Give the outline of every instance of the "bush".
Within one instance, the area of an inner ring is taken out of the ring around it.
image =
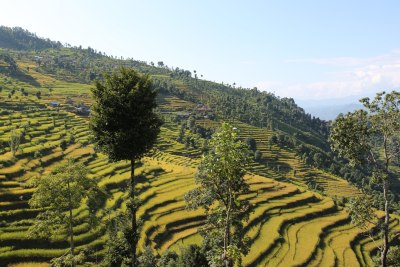
[[[83,251],[73,257],[70,253],[69,255],[69,253],[60,257],[56,258],[55,258],[51,260],[52,266],[57,267],[72,266],[72,263],[75,262],[75,264],[82,264],[85,262],[86,256],[84,252]]]
[[[248,149],[249,149],[253,151],[257,150],[256,149],[256,140],[254,138],[250,137],[246,138],[245,142],[248,147]]]
[[[254,154],[254,159],[257,161],[261,160],[262,156],[262,152],[260,150],[256,150]]]
[[[143,252],[138,258],[138,260],[139,266],[144,267],[157,267],[157,259],[155,255],[153,253],[151,247],[147,246]]]
[[[209,267],[207,259],[205,255],[199,246],[195,245],[191,245],[188,247],[184,248],[179,259],[179,263],[178,266],[187,267],[197,266],[198,267]]]
[[[104,263],[108,265],[105,266],[129,266],[130,264],[130,248],[125,235],[122,231],[119,231],[113,235],[109,234],[109,238],[106,244],[106,248],[108,252],[104,260]]]
[[[38,150],[34,152],[34,158],[37,159],[42,157],[42,154],[40,150]]]
[[[389,249],[387,257],[387,262],[388,266],[400,266],[400,247],[398,246],[393,246]]]
[[[178,258],[178,254],[173,251],[168,250],[164,252],[164,253],[161,257],[158,262],[158,266],[163,267],[174,267],[178,266],[177,264]]]
[[[66,140],[65,139],[61,139],[63,140],[60,142],[60,148],[63,150],[61,151],[65,151],[68,145]]]

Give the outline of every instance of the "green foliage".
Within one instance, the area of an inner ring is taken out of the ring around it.
[[[15,157],[16,153],[21,142],[21,134],[16,131],[17,130],[12,130],[10,133],[9,142],[10,150],[11,152],[13,157]]]
[[[368,163],[374,165],[378,168],[382,169],[386,168],[384,161],[393,159],[393,154],[397,153],[400,146],[397,140],[397,134],[400,130],[400,93],[394,91],[390,94],[378,93],[374,100],[370,101],[368,97],[361,100],[367,110],[360,110],[350,113],[343,117],[338,117],[333,123],[330,138],[333,150],[337,152],[342,156],[350,160],[353,165]],[[382,158],[380,154],[380,149],[384,149],[385,153]]]
[[[13,57],[12,57],[8,54],[0,54],[0,60],[4,61],[8,66],[8,71],[9,73],[13,73],[17,71],[18,71],[18,67],[16,63],[16,62]]]
[[[209,265],[207,261],[207,259],[204,252],[199,246],[195,245],[188,245],[190,246],[184,248],[182,251],[178,261],[178,266],[183,267],[190,267],[194,266],[203,267],[208,267]]]
[[[237,129],[226,123],[224,123],[221,130],[214,135],[210,142],[210,152],[203,157],[195,177],[196,183],[200,186],[184,195],[190,209],[204,208],[207,215],[207,221],[202,233],[205,237],[205,244],[211,248],[207,253],[210,263],[220,265],[222,259],[232,264],[241,260],[241,253],[246,253],[248,248],[246,243],[247,239],[243,234],[243,222],[249,217],[249,202],[239,197],[249,192],[249,187],[244,180],[245,168],[249,162],[248,151],[245,144],[238,140]]]
[[[269,143],[270,145],[275,144],[279,143],[278,142],[278,137],[276,135],[272,135],[269,139]]]
[[[95,102],[91,108],[92,112],[90,124],[90,127],[94,135],[94,141],[101,151],[107,154],[112,161],[137,159],[144,155],[153,146],[160,131],[161,120],[153,111],[156,106],[155,98],[157,94],[152,90],[152,86],[148,76],[142,75],[132,69],[121,67],[118,72],[110,75],[106,75],[104,84],[96,80],[95,87],[92,91]]]
[[[182,124],[179,131],[178,140],[179,142],[183,143],[184,141],[185,134],[186,128],[184,124]]]
[[[400,266],[400,247],[398,246],[392,246],[389,251],[388,253],[387,262],[388,266],[392,266],[394,267],[396,266]]]
[[[140,256],[139,255],[138,260],[139,266],[144,267],[157,267],[157,262],[158,262],[157,258],[153,253],[151,247],[147,246],[146,246],[144,250]]]
[[[94,136],[93,140],[98,149],[108,155],[110,161],[126,160],[130,160],[131,166],[131,176],[128,208],[131,215],[132,229],[128,240],[132,243],[131,252],[133,264],[136,264],[136,247],[138,239],[138,232],[136,218],[136,211],[139,203],[135,196],[135,183],[134,168],[135,160],[139,159],[153,147],[159,134],[162,121],[154,111],[156,107],[156,92],[153,91],[151,82],[148,76],[140,74],[134,70],[129,68],[120,67],[117,73],[106,75],[104,83],[96,81],[95,86],[92,91],[95,102],[91,108],[92,112],[90,123],[90,128]]]
[[[60,257],[55,258],[51,260],[51,263],[53,267],[59,267],[74,266],[74,264],[84,265],[82,264],[84,264],[87,257],[84,251],[81,251],[78,255],[72,256],[71,254],[67,254]]]
[[[35,50],[56,47],[62,47],[61,42],[55,42],[41,38],[37,37],[36,34],[30,32],[19,27],[10,28],[5,26],[0,26],[0,43],[1,47],[4,47],[19,50],[26,49],[30,49]]]
[[[81,200],[92,190],[94,190],[98,187],[95,181],[86,177],[87,170],[81,163],[74,163],[70,159],[67,164],[56,169],[49,176],[35,180],[32,185],[36,186],[36,190],[29,202],[32,207],[39,208],[48,208],[51,210],[62,213],[67,210],[77,208],[80,206]]]
[[[330,137],[332,149],[349,160],[351,165],[358,165],[368,167],[373,171],[369,182],[378,185],[383,192],[382,199],[384,203],[384,209],[385,213],[384,220],[379,226],[382,232],[382,241],[383,245],[379,248],[381,252],[381,262],[382,266],[386,266],[387,256],[390,246],[389,239],[389,225],[391,204],[390,193],[390,181],[389,177],[393,176],[395,172],[393,168],[397,154],[400,153],[400,144],[398,140],[398,135],[400,131],[400,93],[395,91],[388,94],[384,92],[377,94],[373,100],[365,98],[360,101],[364,104],[365,110],[359,110],[338,118],[334,121]],[[352,219],[357,225],[361,226],[371,220],[371,212],[370,207],[374,204],[370,201],[365,201],[365,203],[357,203],[357,200],[352,213]]]
[[[106,244],[107,253],[104,259],[104,264],[107,266],[117,267],[122,266],[130,266],[131,259],[130,258],[130,249],[129,243],[125,235],[122,231],[118,231],[112,235],[109,235],[109,238]]]
[[[341,156],[348,159],[353,166],[365,162],[368,156],[366,155],[371,148],[367,141],[370,137],[371,132],[368,125],[368,119],[367,117],[368,113],[364,110],[358,110],[353,113],[349,113],[345,116],[339,117],[333,122],[330,137],[330,141],[332,145],[332,149],[337,152]]]
[[[195,118],[191,116],[187,121],[187,128],[192,131],[193,131],[196,125],[195,122],[196,122]]]
[[[60,143],[60,148],[64,151],[65,151],[68,145],[67,141],[64,139],[62,139]]]
[[[250,137],[246,138],[245,142],[250,150],[255,151],[257,147],[256,144],[256,140],[254,138]]]
[[[179,257],[177,253],[171,250],[166,250],[161,256],[158,262],[158,265],[161,267],[177,267],[178,265],[177,266],[178,257]],[[183,255],[182,256],[183,258]]]
[[[74,221],[72,215],[72,210],[80,207],[81,203],[84,198],[93,199],[97,200],[97,193],[101,191],[98,187],[95,181],[86,177],[87,173],[87,169],[80,163],[75,163],[70,159],[67,164],[55,169],[51,174],[46,177],[34,180],[32,185],[36,186],[36,190],[29,201],[31,207],[44,209],[36,218],[33,225],[28,230],[30,236],[35,237],[48,238],[56,235],[59,231],[67,228],[69,229],[70,245],[72,261],[75,261],[73,235]],[[89,212],[93,212],[93,217],[95,210],[89,209]],[[59,260],[64,262],[64,259]]]
[[[254,159],[257,161],[261,160],[262,156],[262,152],[260,150],[256,150],[254,153]]]
[[[349,210],[351,218],[353,224],[362,229],[366,232],[369,227],[370,224],[376,225],[378,222],[378,218],[375,214],[373,209],[371,205],[372,200],[370,196],[364,195],[363,196],[351,199],[349,203]]]

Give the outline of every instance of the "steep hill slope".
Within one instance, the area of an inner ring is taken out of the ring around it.
[[[132,60],[117,60],[88,49],[58,47],[34,51],[29,48],[21,51],[1,49],[1,54],[12,58],[16,66],[10,69],[10,61],[3,61],[0,77],[0,262],[4,265],[23,262],[47,262],[52,258],[62,255],[67,251],[66,232],[48,240],[28,237],[27,232],[39,210],[29,208],[28,201],[35,189],[29,186],[29,180],[46,174],[69,157],[75,158],[90,168],[90,175],[109,195],[97,215],[103,222],[94,228],[87,223],[88,214],[86,202],[74,211],[77,250],[87,252],[89,262],[98,263],[106,253],[105,246],[108,239],[106,222],[126,210],[127,184],[129,177],[129,164],[125,162],[109,163],[105,156],[94,151],[90,141],[86,108],[90,106],[90,79],[102,77],[102,71],[112,71],[120,64],[134,67],[151,75],[158,91],[159,111],[165,120],[155,153],[141,161],[137,166],[142,205],[138,213],[144,220],[140,242],[140,250],[147,244],[160,254],[168,248],[178,251],[185,245],[200,242],[201,238],[197,231],[204,221],[204,213],[185,210],[183,195],[194,186],[194,174],[203,150],[207,149],[207,139],[223,121],[228,121],[238,127],[244,140],[252,138],[256,141],[256,149],[262,153],[261,158],[253,162],[246,177],[252,192],[245,197],[254,205],[245,229],[252,241],[250,252],[244,259],[245,266],[276,266],[368,266],[372,264],[371,255],[375,249],[374,244],[350,223],[349,215],[345,207],[336,205],[333,199],[346,198],[360,194],[356,187],[341,178],[316,167],[340,163],[330,157],[326,139],[328,129],[325,123],[308,115],[290,99],[281,99],[269,93],[223,85],[192,77],[188,71],[158,67]],[[11,154],[8,141],[13,128],[24,135],[15,157]],[[398,217],[393,216],[391,226],[397,233],[400,229]],[[60,145],[63,140],[68,144],[64,151]]]

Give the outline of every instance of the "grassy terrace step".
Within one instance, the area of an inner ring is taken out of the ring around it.
[[[170,221],[164,217],[160,217],[160,219],[169,223],[166,223],[153,232],[150,238],[154,243],[156,248],[160,249],[160,251],[165,251],[167,248],[180,239],[197,232],[197,228],[202,225],[203,225],[206,218],[204,215],[199,215],[198,213],[192,212],[189,216],[182,219],[177,219],[182,217],[177,217],[174,221]],[[177,211],[175,215],[180,215]],[[186,212],[184,209],[182,212]]]
[[[165,251],[168,249],[173,249],[174,245],[179,244],[180,241],[182,245],[183,244],[183,240],[195,236],[199,236],[197,228],[199,226],[201,226],[201,222],[200,224],[194,224],[193,227],[189,227],[179,231],[172,234],[166,242],[164,242],[160,248],[160,251]],[[196,243],[200,245],[200,243],[194,242]]]
[[[13,250],[6,251],[2,254],[0,250],[0,262],[5,264],[10,263],[24,261],[48,261],[54,257],[58,257],[65,254],[69,250],[68,248],[60,249],[56,248],[42,249],[17,249],[13,248]],[[94,241],[87,243],[83,246],[81,245],[76,247],[76,251],[79,253],[82,249],[96,250],[97,251],[101,249],[104,245],[105,240],[105,236],[99,236]]]
[[[347,212],[343,211],[339,211],[334,213],[320,217],[307,221],[300,222],[289,226],[285,233],[286,233],[284,246],[282,246],[280,250],[275,256],[275,258],[270,260],[269,263],[275,266],[286,266],[290,265],[299,266],[309,266],[312,261],[313,260],[318,257],[318,251],[324,240],[323,236],[326,231],[344,221],[347,222],[348,216]]]
[[[155,180],[151,187],[151,190],[145,192],[142,198],[152,193],[152,201],[146,201],[141,207],[138,212],[138,214],[143,214],[144,218],[149,217],[144,226],[143,227],[143,233],[147,233],[142,238],[141,243],[147,243],[147,237],[157,233],[155,229],[160,225],[168,224],[171,217],[173,223],[178,218],[182,218],[182,215],[190,215],[184,210],[185,205],[182,195],[193,187],[193,178],[187,174],[179,173],[174,177],[171,172],[160,175],[160,179]],[[156,222],[156,224],[150,223],[152,222]],[[172,191],[175,194],[171,194]],[[189,183],[187,182],[189,178]]]
[[[10,266],[8,267],[50,267],[51,265],[49,263],[45,262],[34,262],[31,261],[27,262],[22,262],[8,265]]]
[[[69,250],[66,249],[13,249],[12,251],[8,251],[6,252],[0,253],[0,262],[2,262],[6,264],[9,263],[25,261],[27,260],[32,261],[38,261],[49,260],[64,254]]]
[[[0,202],[0,210],[2,211],[6,211],[18,209],[25,209],[29,207],[28,203],[29,202],[21,200],[23,201],[12,201]]]
[[[276,210],[274,214],[279,214],[279,216],[271,216],[270,219],[263,223],[259,231],[260,233],[253,242],[254,249],[245,257],[244,261],[246,265],[254,265],[261,264],[265,261],[267,256],[271,256],[274,250],[280,243],[284,242],[282,235],[288,225],[294,222],[310,219],[324,214],[328,214],[336,209],[332,200],[324,199],[322,201],[314,204],[309,204],[307,208],[296,208],[284,210]]]
[[[361,231],[351,224],[344,224],[329,230],[324,239],[323,254],[321,258],[317,261],[312,262],[312,265],[317,266],[327,266],[335,264],[338,266],[360,266],[355,253],[351,248],[351,243]]]
[[[43,248],[41,249],[50,248],[64,248],[68,247],[68,243],[66,240],[56,241],[52,241],[44,240],[33,238],[29,238],[25,228],[24,231],[16,232],[5,232],[0,234],[0,242],[1,246],[12,246],[19,249],[24,249]]]
[[[2,181],[4,182],[0,182],[0,187],[1,189],[8,188],[14,188],[19,187],[22,185],[19,182],[15,181]]]
[[[31,188],[15,188],[11,189],[8,188],[4,189],[0,189],[0,202],[4,202],[17,201],[26,200],[30,198],[33,193],[35,189]]]
[[[250,215],[249,220],[245,228],[245,232],[246,231],[250,238],[255,239],[260,235],[260,229],[262,225],[262,222],[265,222],[270,214],[276,212],[281,213],[286,209],[291,209],[302,206],[317,202],[318,200],[315,195],[309,192],[300,193],[296,194],[284,194],[279,197],[271,197],[271,201],[266,201],[263,203],[258,203],[253,211]]]

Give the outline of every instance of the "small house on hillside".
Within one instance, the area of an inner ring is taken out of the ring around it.
[[[90,115],[90,107],[88,106],[82,105],[84,106],[81,106],[75,107],[75,109],[74,113],[79,114],[77,115],[88,116]]]
[[[190,118],[188,117],[192,114],[191,113],[187,112],[177,112],[176,116],[179,118]]]
[[[33,61],[43,61],[44,58],[40,56],[34,56],[33,59]]]
[[[54,108],[60,107],[60,103],[58,102],[50,102],[49,105]]]
[[[199,104],[198,106],[197,104],[196,111],[199,113],[201,113],[205,115],[209,113],[210,112],[212,112],[212,109],[206,105],[203,105]]]

